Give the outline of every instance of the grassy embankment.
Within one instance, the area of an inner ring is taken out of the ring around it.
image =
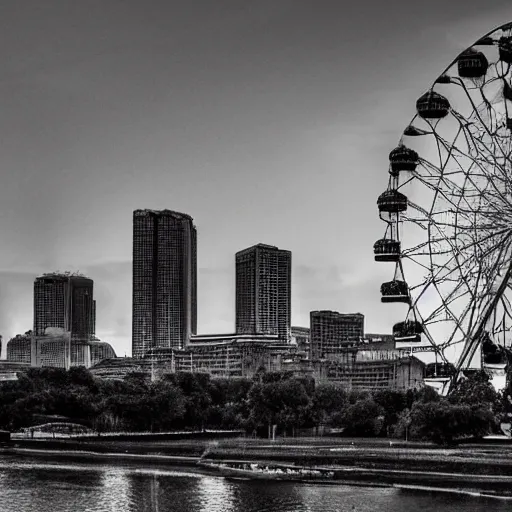
[[[492,492],[502,492],[512,487],[512,442],[492,443],[470,443],[447,449],[424,443],[391,442],[385,439],[318,438],[280,439],[273,441],[258,439],[221,439],[141,440],[131,441],[127,439],[119,440],[95,437],[76,439],[15,440],[10,451],[18,455],[35,456],[70,461],[121,462],[170,466],[195,467],[197,460],[203,455],[210,460],[239,460],[330,467],[336,468],[336,480],[351,483],[390,485],[398,483],[477,489]]]

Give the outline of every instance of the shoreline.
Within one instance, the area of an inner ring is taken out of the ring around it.
[[[94,461],[125,462],[134,462],[138,461],[159,464],[164,463],[178,466],[196,468],[199,457],[178,456],[174,455],[148,454],[108,452],[97,452],[89,450],[63,450],[11,447],[4,447],[0,449],[0,455],[13,455],[23,457],[35,457],[55,459],[78,459],[83,462]]]
[[[458,472],[429,471],[427,466],[424,470],[393,469],[389,467],[370,467],[370,465],[322,465],[321,467],[328,468],[336,473],[334,480],[310,480],[306,479],[294,482],[321,485],[340,485],[395,488],[405,492],[443,492],[461,494],[476,497],[512,500],[512,475],[495,473],[489,474],[477,474]],[[157,453],[99,452],[88,449],[81,450],[53,449],[42,447],[21,447],[12,445],[0,447],[0,454],[20,458],[34,458],[44,460],[89,463],[127,464],[140,467],[141,463],[151,469],[169,469],[186,470],[192,473],[231,479],[214,470],[209,470],[196,464],[202,459],[198,456],[172,455]],[[224,460],[236,461],[257,460],[247,457],[247,453],[235,458],[230,454]],[[301,465],[301,454],[295,452],[295,465]],[[269,464],[280,462],[265,458],[258,461]],[[250,481],[257,480],[248,476],[240,479]],[[217,456],[214,460],[208,457],[202,460],[218,461]],[[271,479],[263,479],[270,483]],[[390,458],[391,466],[394,461]]]

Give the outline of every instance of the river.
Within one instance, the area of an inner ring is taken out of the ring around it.
[[[375,511],[388,512],[405,511],[452,512],[501,511],[510,510],[511,502],[479,497],[381,488],[361,487],[232,480],[192,473],[185,470],[162,470],[149,467],[141,468],[130,466],[71,463],[67,464],[10,456],[0,456],[0,512],[239,512],[366,512]]]

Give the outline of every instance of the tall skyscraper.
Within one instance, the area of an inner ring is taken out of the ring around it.
[[[236,333],[243,334],[278,335],[282,341],[290,341],[291,331],[291,252],[269,245],[259,244],[238,252],[235,257],[236,261]]]
[[[32,354],[33,364],[39,366],[62,366],[67,367],[77,365],[90,366],[90,350],[89,346],[94,330],[94,319],[93,280],[79,274],[63,273],[51,273],[37,277],[34,283],[34,321],[32,337],[33,343]]]
[[[323,358],[328,354],[334,354],[338,353],[345,347],[351,343],[356,342],[364,337],[364,315],[360,313],[348,314],[344,314],[332,311],[312,311],[310,314],[310,358],[314,360]]]
[[[189,344],[190,335],[197,333],[197,237],[193,219],[188,215],[168,210],[159,211],[146,209],[133,211],[133,306],[132,329],[132,356],[139,359],[151,348],[182,348]]]

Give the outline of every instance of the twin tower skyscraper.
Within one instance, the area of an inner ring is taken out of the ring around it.
[[[197,332],[197,231],[192,219],[189,215],[169,210],[153,210],[145,209],[133,211],[133,277],[132,354],[134,358],[141,358],[151,348],[165,348],[182,349],[188,346]],[[281,341],[289,341],[291,332],[291,253],[269,245],[259,244],[236,253],[236,334],[274,336]]]

